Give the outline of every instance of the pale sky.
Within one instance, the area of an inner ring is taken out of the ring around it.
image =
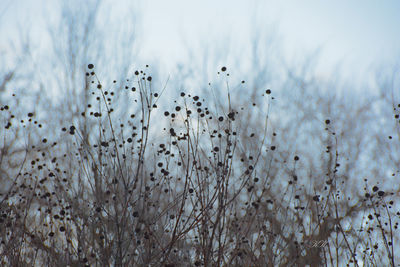
[[[250,38],[250,32],[256,28],[264,32],[272,28],[279,36],[280,48],[287,59],[296,58],[321,48],[320,58],[321,72],[329,72],[340,62],[343,71],[349,75],[358,74],[377,64],[385,63],[392,64],[400,60],[400,0],[337,0],[333,1],[307,0],[262,1],[216,0],[191,1],[185,0],[147,0],[145,1],[136,1],[135,5],[140,14],[141,44],[142,56],[150,60],[157,59],[168,68],[185,59],[181,52],[185,46],[192,44],[207,44],[211,46],[229,37],[231,43],[240,45]],[[43,26],[43,16],[56,15],[56,6],[52,0],[0,0],[2,4],[0,8],[0,49],[4,47],[5,41],[10,38],[18,38],[17,27],[27,20],[36,32],[33,36],[38,36]],[[123,8],[126,1],[117,1],[117,8]],[[54,10],[53,14],[47,13]]]
[[[383,1],[371,0],[346,1],[342,0],[328,1],[312,0],[296,1],[292,0],[278,1],[182,1],[178,0],[164,1],[150,0],[143,6],[144,14],[144,25],[146,25],[146,34],[145,38],[148,50],[160,57],[164,57],[168,54],[175,58],[179,58],[181,47],[182,34],[195,43],[197,38],[208,39],[212,43],[217,36],[231,36],[231,42],[239,43],[250,37],[249,32],[254,26],[255,21],[259,22],[258,29],[268,29],[268,25],[275,25],[281,40],[283,51],[288,58],[296,58],[321,48],[320,60],[322,67],[328,71],[333,69],[339,62],[345,73],[364,71],[377,63],[394,63],[400,61],[400,1],[394,0]]]

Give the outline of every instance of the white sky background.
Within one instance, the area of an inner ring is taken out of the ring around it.
[[[171,69],[179,62],[188,62],[183,51],[187,45],[215,44],[230,38],[230,43],[240,45],[250,38],[250,32],[256,25],[263,31],[274,26],[279,38],[280,48],[287,60],[295,59],[321,48],[318,69],[320,75],[328,75],[340,62],[340,67],[345,76],[363,78],[367,73],[381,64],[391,64],[398,63],[400,59],[400,0],[342,0],[328,1],[312,0],[258,1],[220,0],[191,1],[179,0],[147,0],[136,3],[140,14],[141,56],[152,61],[159,60],[164,69]],[[55,1],[47,0],[0,0],[0,50],[4,50],[6,40],[19,38],[18,31],[27,22],[32,28],[32,36],[39,36],[44,26],[43,17],[57,14]],[[115,9],[124,8],[125,1],[118,1]]]
[[[400,60],[400,1],[393,0],[385,1],[370,0],[356,1],[320,1],[316,0],[294,1],[184,1],[177,0],[165,1],[149,0],[143,7],[144,13],[144,23],[146,30],[145,42],[149,52],[161,58],[180,58],[181,42],[183,36],[195,43],[199,39],[206,40],[210,43],[214,42],[216,36],[230,36],[233,43],[240,43],[249,38],[249,29],[254,28],[254,16],[256,16],[260,29],[267,25],[275,25],[279,34],[284,54],[288,59],[297,58],[321,48],[320,59],[322,72],[328,72],[334,69],[339,62],[344,73],[350,76],[366,74],[366,70],[370,70],[380,64],[392,64]]]

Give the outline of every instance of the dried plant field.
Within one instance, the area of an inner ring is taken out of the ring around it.
[[[399,198],[399,105],[385,106],[385,97],[348,103],[349,96],[327,95],[320,96],[293,78],[291,88],[302,94],[302,99],[280,96],[270,89],[258,89],[248,94],[242,93],[249,90],[245,80],[236,85],[230,85],[227,67],[222,67],[216,76],[216,83],[210,83],[206,92],[202,91],[197,95],[181,90],[174,95],[166,86],[156,87],[148,68],[136,72],[129,78],[104,86],[97,75],[93,63],[86,67],[86,86],[82,92],[84,103],[75,111],[62,113],[45,101],[31,107],[16,93],[4,97],[8,102],[1,102],[1,194],[0,261],[3,266],[343,266],[396,266],[399,262],[399,211],[397,202]],[[385,130],[394,134],[388,137]]]
[[[283,54],[275,26],[256,25],[257,18],[251,19],[250,37],[235,43],[237,36],[231,40],[221,32],[220,43],[214,42],[208,29],[204,43],[187,43],[187,49],[181,51],[183,63],[143,60],[140,48],[146,48],[140,38],[140,9],[130,5],[137,1],[124,1],[118,10],[117,1],[90,0],[86,1],[47,1],[50,10],[43,19],[47,28],[24,24],[19,35],[9,30],[10,43],[0,42],[0,266],[55,266],[129,267],[134,266],[261,266],[400,266],[400,90],[399,67],[382,64],[358,83],[355,76],[346,81],[344,72],[326,73],[318,69],[325,66],[315,54],[293,59]],[[153,25],[143,25],[143,36],[151,35]],[[172,51],[162,43],[157,45],[162,53]],[[5,4],[0,10],[0,20],[7,10]]]

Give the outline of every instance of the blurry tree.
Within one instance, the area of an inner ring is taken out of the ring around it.
[[[47,69],[43,85],[51,98],[47,100],[52,104],[57,116],[63,114],[65,117],[55,118],[65,122],[75,123],[81,127],[84,142],[88,142],[91,131],[86,119],[89,104],[95,104],[90,102],[88,85],[92,80],[90,70],[86,70],[89,62],[103,66],[102,75],[108,82],[116,81],[112,87],[113,91],[122,91],[126,85],[123,81],[127,78],[132,65],[138,61],[138,30],[139,15],[130,3],[123,7],[124,13],[117,8],[123,8],[100,0],[95,0],[84,3],[79,1],[61,2],[61,17],[56,23],[49,21],[50,45],[49,61],[43,63],[50,63]],[[121,97],[120,106],[116,112],[129,110],[129,103],[125,101],[122,94],[116,94],[117,97]],[[113,12],[118,12],[118,16],[110,17]]]

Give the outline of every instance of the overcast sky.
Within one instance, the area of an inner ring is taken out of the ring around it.
[[[333,1],[305,0],[264,1],[214,0],[193,1],[183,0],[138,0],[136,5],[141,15],[141,47],[143,56],[160,60],[171,67],[177,62],[184,59],[181,50],[189,43],[206,43],[210,45],[229,36],[232,43],[240,44],[250,37],[249,32],[257,25],[261,31],[273,28],[280,37],[280,47],[287,58],[298,57],[321,48],[322,72],[330,70],[340,62],[344,72],[358,74],[377,64],[398,62],[400,58],[400,0],[337,0]],[[17,26],[26,21],[40,34],[44,17],[55,7],[53,0],[1,0],[0,16],[0,48],[4,48],[4,44],[7,39],[17,37]],[[125,1],[118,1],[119,8],[123,7]]]

